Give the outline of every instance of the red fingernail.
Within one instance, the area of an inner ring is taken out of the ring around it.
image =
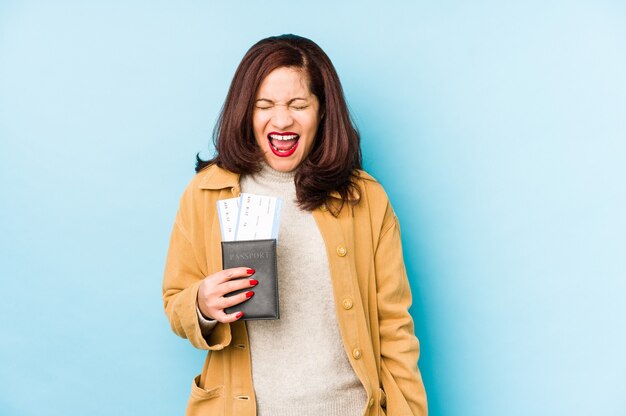
[[[247,274],[251,275],[255,273],[255,270],[253,269],[248,269],[246,270]]]
[[[248,298],[248,299],[252,297],[254,294],[254,292],[253,291],[249,291],[247,292],[246,293],[246,298]]]
[[[236,315],[236,319],[240,319],[243,315],[243,312],[238,312]]]
[[[251,286],[255,286],[258,285],[259,281],[258,283],[258,280],[254,279],[250,279],[249,281],[251,285]]]

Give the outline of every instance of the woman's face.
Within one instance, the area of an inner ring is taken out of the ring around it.
[[[295,170],[308,155],[313,145],[320,118],[319,113],[319,102],[316,96],[310,92],[308,84],[308,76],[302,70],[286,67],[281,67],[271,72],[262,82],[257,93],[253,115],[253,129],[257,144],[263,150],[265,161],[276,170],[285,172]]]

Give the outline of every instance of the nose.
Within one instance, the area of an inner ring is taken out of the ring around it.
[[[284,105],[276,105],[272,117],[272,123],[274,127],[278,130],[284,130],[293,124],[293,119],[288,108],[288,106]]]

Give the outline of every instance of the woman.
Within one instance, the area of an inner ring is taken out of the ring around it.
[[[197,160],[196,175],[183,194],[172,233],[163,282],[164,309],[175,333],[189,340],[197,348],[209,350],[202,373],[193,380],[187,415],[427,415],[426,396],[417,364],[419,348],[409,310],[411,296],[402,256],[399,224],[382,186],[361,169],[360,137],[351,122],[338,76],[328,57],[313,41],[292,34],[262,39],[248,51],[236,71],[215,131],[216,157],[210,161]],[[242,192],[282,197],[283,202],[277,252],[281,319],[270,321],[242,321],[242,312],[225,313],[224,309],[241,304],[254,295],[255,272],[247,267],[221,270],[221,237],[215,201],[234,197]],[[224,295],[239,289],[250,289],[230,298]]]

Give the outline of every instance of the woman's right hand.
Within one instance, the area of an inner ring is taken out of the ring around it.
[[[248,277],[254,274],[255,270],[248,268],[241,267],[223,270],[206,277],[200,285],[198,292],[198,306],[203,316],[223,323],[230,323],[238,320],[243,316],[243,312],[235,312],[227,315],[223,309],[237,305],[247,300],[253,296],[254,292],[248,291],[229,297],[224,296],[231,292],[256,286],[259,282],[254,279],[246,279],[232,280],[243,277]]]

